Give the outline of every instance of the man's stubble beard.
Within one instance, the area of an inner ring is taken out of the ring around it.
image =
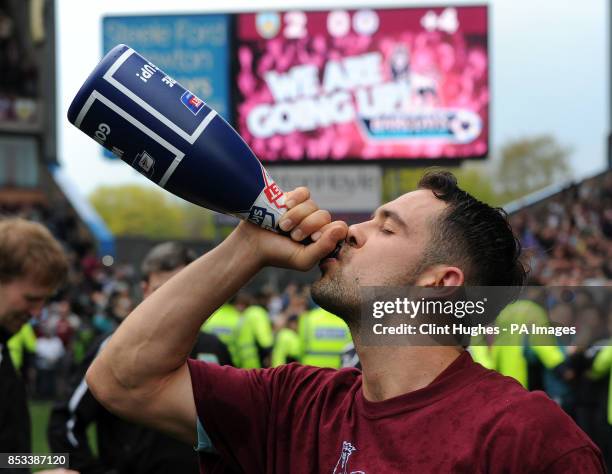
[[[358,322],[360,313],[361,297],[359,289],[359,277],[347,277],[342,268],[336,268],[333,274],[329,271],[312,284],[311,291],[312,298],[319,306],[342,319],[350,326]]]
[[[345,268],[339,266],[333,273],[331,270],[326,273],[311,285],[311,295],[313,299],[319,306],[344,320],[355,335],[358,331],[361,320],[361,308],[363,300],[359,276],[349,276]],[[426,266],[426,259],[420,260],[407,269],[407,273],[400,277],[386,279],[377,285],[367,285],[370,286],[393,287],[402,287],[414,286],[420,274]]]

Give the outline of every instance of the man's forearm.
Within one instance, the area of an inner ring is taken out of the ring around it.
[[[127,389],[137,387],[151,380],[161,378],[182,366],[187,359],[203,323],[214,311],[244,285],[261,267],[252,247],[240,232],[233,232],[223,243],[182,270],[140,304],[124,321],[90,369],[90,376],[95,379],[95,373],[99,369],[99,375],[112,373],[114,379]]]
[[[121,417],[145,424],[192,444],[196,441],[196,408],[193,393],[194,388],[186,361],[202,325],[208,316],[246,283],[264,266],[270,265],[298,270],[307,270],[333,251],[337,243],[346,238],[349,229],[344,222],[332,222],[329,212],[320,210],[310,198],[307,188],[298,188],[286,195],[288,209],[280,220],[291,234],[291,239],[244,222],[219,246],[175,275],[151,295],[129,315],[88,370],[86,379],[93,395],[110,411]],[[311,236],[313,242],[306,245],[300,243],[305,236]]]

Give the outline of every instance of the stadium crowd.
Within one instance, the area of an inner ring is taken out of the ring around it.
[[[530,255],[531,277],[532,283],[554,286],[602,285],[609,284],[612,279],[612,172],[608,172],[569,187],[549,198],[514,214],[511,219],[512,226]]]
[[[532,273],[529,285],[546,287],[546,291],[533,290],[503,312],[529,320],[542,316],[557,324],[579,326],[578,336],[571,338],[559,338],[557,345],[537,346],[524,339],[517,342],[481,341],[470,349],[474,358],[485,366],[513,377],[530,390],[544,390],[567,411],[600,447],[610,468],[612,464],[612,399],[609,388],[612,362],[612,296],[600,287],[612,284],[612,172],[567,189],[512,216],[511,221],[527,252]],[[143,270],[128,264],[103,265],[94,252],[94,248],[71,213],[29,206],[0,209],[0,215],[16,215],[45,224],[63,244],[69,256],[70,268],[68,281],[37,317],[24,326],[9,342],[12,362],[26,380],[31,398],[66,401],[75,389],[74,375],[91,356],[92,347],[98,350],[96,343],[114,331],[142,298]],[[280,289],[267,286],[252,291],[242,290],[203,326],[202,331],[216,335],[228,348],[232,365],[245,368],[269,367],[291,362],[331,367],[359,364],[357,358],[350,354],[350,334],[344,322],[315,305],[309,295],[309,287],[291,283]],[[212,360],[203,351],[202,359]]]

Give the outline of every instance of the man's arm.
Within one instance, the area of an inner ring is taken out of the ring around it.
[[[103,339],[99,338],[76,371],[72,386],[72,390],[69,397],[54,405],[49,420],[47,431],[47,440],[52,453],[70,453],[70,467],[84,473],[91,474],[101,474],[114,472],[110,466],[106,466],[102,460],[94,456],[88,439],[87,432],[88,427],[99,419],[100,412],[104,410],[88,389],[85,380],[85,371],[108,340],[108,336]]]
[[[254,276],[264,266],[271,265],[302,270],[307,270],[335,248],[336,243],[346,237],[348,227],[342,222],[330,223],[330,213],[318,209],[305,188],[300,188],[287,195],[288,211],[281,221],[289,221],[293,237],[299,241],[314,233],[315,242],[307,246],[244,222],[221,244],[182,270],[146,299],[126,318],[107,345],[88,370],[87,382],[94,396],[108,409],[118,415],[166,432],[192,444],[196,441],[196,412],[190,377],[186,361],[200,329],[205,320]]]
[[[111,468],[106,466],[94,456],[88,440],[87,429],[96,418],[99,408],[99,404],[93,397],[90,392],[80,386],[72,393],[69,402],[54,406],[50,418],[47,433],[47,437],[50,448],[53,453],[70,453],[70,467],[74,469],[92,474],[102,474],[111,472]]]

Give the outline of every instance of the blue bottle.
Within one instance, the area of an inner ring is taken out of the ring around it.
[[[68,119],[74,125],[152,181],[174,194],[200,206],[248,220],[268,230],[278,231],[278,220],[286,210],[284,194],[272,179],[245,142],[229,124],[203,101],[128,46],[119,44],[109,52],[96,67],[79,90],[68,111]]]

